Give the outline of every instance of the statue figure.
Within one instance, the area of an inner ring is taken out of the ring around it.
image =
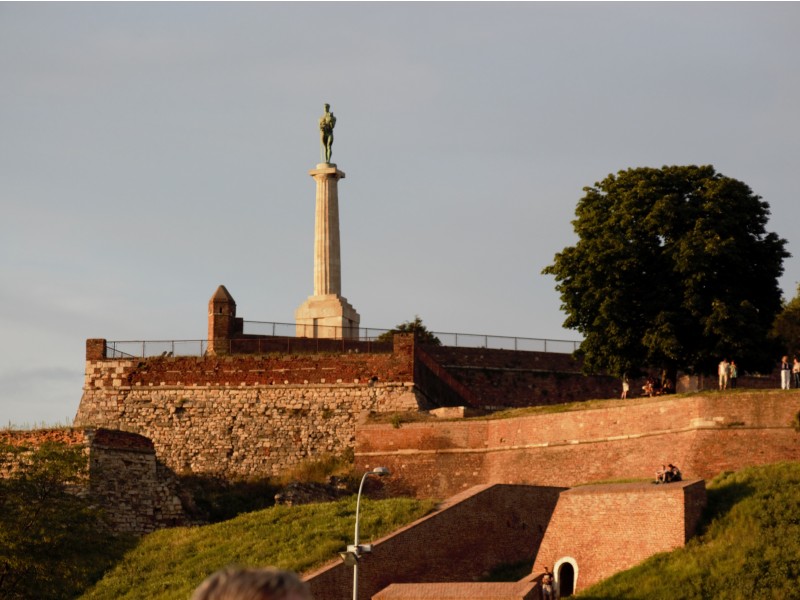
[[[333,130],[336,123],[336,119],[332,112],[330,112],[330,104],[324,104],[325,113],[319,120],[319,126],[321,137],[321,149],[324,156],[324,162],[330,164],[330,160],[332,151],[333,138]]]

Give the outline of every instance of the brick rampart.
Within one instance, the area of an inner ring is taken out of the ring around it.
[[[560,567],[567,561],[574,575],[568,585],[579,591],[620,571],[628,569],[659,552],[668,552],[683,546],[695,534],[701,512],[707,500],[704,481],[693,481],[658,485],[648,483],[584,486],[562,492],[534,565],[534,572],[543,572],[546,566],[552,569],[558,581],[567,574]]]
[[[401,428],[376,424],[363,424],[357,429],[356,462],[359,467],[370,464],[385,464],[394,474],[392,486],[420,496],[447,497],[471,486],[490,483],[571,486],[584,483],[625,478],[653,478],[656,469],[666,462],[680,465],[686,477],[711,478],[722,471],[786,460],[800,460],[800,436],[790,424],[800,409],[800,391],[774,391],[718,393],[626,401],[608,401],[598,408],[494,420],[469,420],[402,424]]]
[[[494,485],[476,487],[451,498],[434,513],[374,542],[372,553],[362,559],[363,568],[359,569],[359,598],[369,598],[391,583],[412,582],[416,583],[472,581],[499,564],[510,564],[528,561],[532,563],[543,537],[561,489],[543,487]],[[315,600],[337,600],[352,596],[352,568],[336,562],[306,575]]]
[[[167,526],[187,524],[187,520],[181,504],[176,494],[176,482],[169,472],[159,467],[152,442],[144,437],[130,433],[100,429],[53,429],[29,431],[11,431],[0,433],[0,442],[20,447],[35,448],[46,442],[55,442],[83,448],[88,460],[89,476],[84,487],[75,491],[80,495],[87,497],[104,509],[113,530],[142,534]]]
[[[445,371],[469,391],[468,403],[476,408],[520,407],[550,405],[591,399],[619,397],[621,384],[617,378],[601,375],[586,376],[581,373],[582,363],[569,354],[477,348],[435,347],[426,346],[424,350]]]

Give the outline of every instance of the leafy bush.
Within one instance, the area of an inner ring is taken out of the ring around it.
[[[46,443],[35,449],[8,446],[0,449],[0,462],[10,463],[11,475],[0,480],[0,597],[7,599],[49,599],[73,598],[98,579],[133,543],[132,537],[111,535],[99,510],[77,494],[86,483],[87,461],[82,449],[55,443]]]

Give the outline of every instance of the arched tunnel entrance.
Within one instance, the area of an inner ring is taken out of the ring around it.
[[[575,593],[575,568],[571,562],[565,561],[558,566],[555,575],[560,598],[570,597]]]

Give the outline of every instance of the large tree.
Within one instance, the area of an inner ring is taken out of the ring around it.
[[[782,353],[794,356],[800,355],[800,285],[798,284],[796,296],[786,304],[776,318],[773,327],[773,334],[780,346]]]
[[[543,272],[554,276],[567,318],[563,326],[580,331],[585,339],[580,348],[588,371],[604,370],[617,375],[649,367],[709,373],[724,355],[735,359],[746,370],[766,369],[771,362],[768,334],[782,303],[777,279],[782,273],[786,241],[766,230],[770,206],[743,183],[715,172],[713,166],[672,166],[660,168],[636,168],[612,174],[592,187],[584,188],[585,195],[578,203],[573,227],[579,239],[575,246],[566,247]]]

